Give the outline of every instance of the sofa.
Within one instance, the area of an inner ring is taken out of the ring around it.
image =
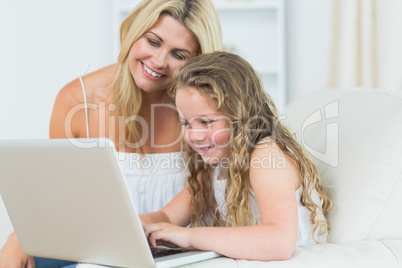
[[[294,254],[289,260],[267,262],[236,260],[223,257],[186,266],[194,268],[211,267],[402,267],[402,93],[358,88],[348,89],[328,89],[312,93],[289,104],[282,118],[295,133],[299,141],[308,152],[319,168],[333,201],[333,207],[327,216],[331,226],[330,243],[296,247]]]
[[[354,89],[329,89],[316,92],[292,102],[288,107],[282,118],[295,133],[303,147],[309,152],[319,168],[333,201],[333,207],[328,216],[331,227],[329,243],[297,247],[290,260],[266,262],[239,260],[222,257],[185,266],[193,268],[214,267],[353,267],[402,267],[402,93],[395,93],[376,90],[352,88]],[[4,207],[0,206],[0,234],[4,237],[12,230]]]

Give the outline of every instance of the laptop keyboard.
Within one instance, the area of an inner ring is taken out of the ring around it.
[[[154,258],[168,256],[181,253],[190,251],[190,249],[180,248],[170,248],[164,247],[162,248],[159,247],[155,248],[151,248],[151,251]]]

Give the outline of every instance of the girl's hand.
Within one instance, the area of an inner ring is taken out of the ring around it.
[[[182,227],[175,225],[167,223],[157,223],[151,224],[144,225],[144,229],[148,242],[151,247],[155,247],[158,245],[163,245],[167,246],[172,247],[171,243],[179,247],[186,248],[191,247],[190,236],[191,232],[191,228]]]

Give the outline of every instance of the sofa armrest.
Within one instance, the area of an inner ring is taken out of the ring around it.
[[[297,100],[288,106],[286,117],[287,122],[295,133],[301,144],[310,154],[314,162],[318,165],[333,202],[332,210],[328,214],[328,219],[331,227],[330,238],[332,243],[340,243],[357,240],[377,240],[402,239],[402,218],[401,214],[402,196],[402,92],[392,92],[381,90],[372,90],[365,88],[351,88],[349,89],[331,89],[318,91]]]

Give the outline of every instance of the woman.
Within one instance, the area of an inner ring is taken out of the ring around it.
[[[171,85],[173,72],[191,58],[197,55],[222,49],[222,40],[219,20],[211,0],[142,0],[122,23],[120,31],[121,50],[116,64],[111,65],[74,80],[61,89],[55,101],[50,124],[50,138],[88,138],[107,137],[115,144],[122,169],[133,197],[133,202],[140,213],[158,210],[171,200],[184,186],[184,179],[187,174],[181,152],[180,124],[177,113],[166,96],[166,91]],[[32,267],[35,261],[22,252],[14,232],[0,251],[0,267]],[[68,265],[68,262],[60,262],[58,266]],[[45,260],[47,266],[53,265]],[[38,258],[35,262],[43,261]]]

